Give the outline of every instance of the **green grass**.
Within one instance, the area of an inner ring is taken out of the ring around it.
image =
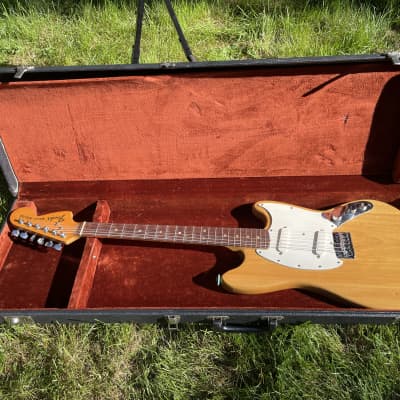
[[[400,1],[348,1],[342,0],[318,1],[272,0],[268,1],[218,0],[179,0],[174,2],[180,22],[194,53],[199,60],[214,60],[271,57],[306,56],[380,52],[400,48]],[[85,64],[129,63],[134,38],[136,1],[98,1],[50,1],[40,0],[13,1],[7,0],[0,7],[0,64],[70,65]],[[184,61],[185,58],[163,1],[154,1],[146,6],[142,43],[142,62]]]
[[[261,335],[228,335],[188,326],[173,336],[162,327],[96,323],[91,325],[0,326],[0,399],[7,399],[323,399],[400,399],[400,351],[398,326],[361,326],[347,327],[310,325],[280,327],[272,333]],[[236,1],[174,0],[177,14],[194,53],[201,60],[211,60],[383,52],[400,48],[400,1],[384,1],[304,0]],[[7,0],[0,3],[0,64],[70,65],[79,64],[129,63],[134,39],[136,1],[86,0],[77,1]],[[142,45],[142,62],[183,61],[184,56],[162,1],[154,1],[146,6]],[[4,182],[0,182],[0,219],[4,217],[9,200]]]
[[[291,327],[280,327],[272,333],[263,335],[227,335],[190,327],[173,335],[159,327],[149,325],[140,327],[130,324],[97,324],[91,325],[61,325],[0,327],[0,394],[2,399],[183,399],[394,399],[400,397],[400,346],[397,326],[324,327],[308,324]]]

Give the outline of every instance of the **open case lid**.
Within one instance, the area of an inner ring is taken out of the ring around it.
[[[225,63],[194,63],[174,65],[167,68],[151,66],[103,67],[36,68],[25,73],[20,80],[4,83],[0,87],[0,134],[19,182],[51,182],[55,181],[159,179],[285,176],[346,175],[390,175],[399,145],[396,117],[400,82],[399,69],[388,56],[362,56],[355,57],[326,57],[318,59],[269,60]],[[97,75],[133,75],[108,78],[86,78],[95,71]],[[0,69],[0,78],[9,76]]]

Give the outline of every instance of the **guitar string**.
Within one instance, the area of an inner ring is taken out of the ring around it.
[[[250,228],[232,228],[235,229],[243,229],[243,231],[224,232],[191,232],[182,234],[181,232],[175,233],[163,231],[151,231],[147,230],[145,234],[141,232],[147,229],[135,229],[130,232],[128,229],[117,229],[111,230],[111,228],[97,229],[90,229],[84,228],[82,236],[89,235],[103,235],[115,237],[117,236],[122,237],[155,238],[153,239],[187,240],[187,238],[196,238],[196,240],[209,240],[222,241],[231,240],[235,241],[237,237],[240,242],[263,240],[273,242],[270,238],[270,231],[264,230],[255,231]],[[306,233],[299,231],[290,231],[290,237],[277,240],[277,242],[284,242],[288,240],[294,239],[298,242],[304,241],[306,244],[310,241],[304,237]],[[327,232],[323,231],[321,237],[318,238],[318,242],[330,244],[332,239],[329,237],[332,232]],[[66,229],[61,232],[79,234],[77,229]],[[313,230],[310,234],[317,232]],[[256,237],[253,235],[259,235]]]
[[[85,229],[82,236],[90,235],[108,238],[112,238],[155,241],[166,242],[187,243],[209,245],[233,246],[253,248],[264,248],[264,240],[266,248],[278,247],[278,249],[305,250],[310,251],[309,241],[303,241],[296,240],[296,235],[291,235],[296,242],[294,243],[287,239],[282,239],[274,245],[274,242],[265,238],[250,238],[248,237],[240,239],[232,238],[211,238],[212,234],[207,234],[208,238],[202,237],[207,235],[196,236],[195,234],[187,234],[190,238],[182,236],[177,236],[179,233],[168,233],[169,237],[159,237],[160,234],[155,232],[149,232],[145,234],[122,232],[122,228],[119,233],[110,231],[111,225],[107,228],[99,226],[107,230],[103,232],[98,229]],[[339,250],[343,248],[329,241],[320,240],[315,250],[323,253],[332,252],[331,249]],[[230,228],[233,229],[246,229],[251,230],[252,228]],[[265,234],[266,230],[260,230],[259,233]],[[300,247],[298,246],[307,243],[307,247]],[[71,230],[77,235],[77,229]],[[257,239],[260,242],[257,244]],[[255,233],[253,228],[252,232]]]
[[[231,229],[236,229],[232,232],[225,233],[221,232],[210,232],[208,229],[207,232],[193,232],[183,234],[179,232],[175,233],[163,231],[148,231],[148,229],[135,229],[131,232],[127,229],[119,229],[111,230],[111,224],[109,228],[101,227],[103,229],[89,229],[85,228],[82,236],[89,235],[104,235],[112,237],[143,238],[172,240],[183,241],[188,239],[218,241],[237,241],[250,242],[260,240],[268,241],[273,243],[269,235],[270,231],[266,230],[255,230],[251,228],[228,228]],[[304,238],[304,232],[298,231],[290,231],[290,238],[283,238],[276,242],[282,243],[293,239],[297,242],[302,242],[309,243],[309,240]],[[322,237],[318,238],[319,243],[331,244],[330,232],[322,231]],[[79,229],[65,229],[61,232],[68,233],[78,234]],[[318,231],[311,231],[312,234]],[[142,230],[147,230],[142,234]],[[260,236],[254,237],[255,234]]]
[[[226,233],[233,233],[237,234],[237,232],[247,234],[253,234],[258,233],[262,234],[267,232],[269,233],[273,231],[269,229],[253,228],[218,227],[189,226],[173,225],[155,225],[133,224],[122,224],[112,223],[104,224],[91,228],[88,222],[83,231],[86,232],[105,231],[109,233],[116,229],[122,232],[123,230],[127,232],[133,228],[132,233],[148,230],[151,233],[157,233],[156,231],[160,230],[160,233],[164,233],[168,230],[168,234],[175,235],[175,232],[171,232],[171,228],[176,230],[181,227],[180,231],[187,229],[192,229],[192,233],[187,234],[198,233],[194,230],[202,230],[198,234],[208,232],[211,230],[215,230],[216,232],[210,234],[225,234],[222,230],[232,230]],[[314,230],[310,231],[303,231],[287,230],[292,234],[299,234],[321,232],[322,234],[331,232],[325,231],[318,231]],[[80,229],[81,225],[79,227],[62,229],[63,232],[74,233],[78,233]],[[222,232],[218,232],[219,229]]]
[[[305,232],[299,231],[290,231],[290,238],[282,238],[274,244],[273,240],[264,236],[270,232],[266,229],[221,227],[186,226],[174,225],[137,224],[103,223],[89,222],[97,228],[85,228],[83,233],[86,235],[103,236],[113,238],[160,241],[167,242],[184,242],[193,243],[237,246],[259,248],[263,248],[264,242],[269,248],[278,246],[278,249],[285,249],[310,250],[309,240],[302,241],[297,238],[300,234],[300,239],[304,239]],[[341,249],[340,245],[333,243],[330,238],[325,237],[332,232],[323,232],[323,237],[318,238],[318,245],[315,250],[325,252],[333,247],[335,249]],[[65,233],[71,233],[78,234],[80,224],[78,228],[70,228],[62,230]],[[183,227],[184,232],[188,229],[193,231],[178,237]],[[304,243],[308,245],[306,248],[296,247]],[[112,232],[113,225],[115,230],[119,230],[121,232]],[[254,233],[262,237],[254,237]],[[142,235],[141,233],[142,229],[146,232]],[[223,232],[224,229],[229,231],[226,233]],[[194,232],[200,230],[205,232]],[[164,238],[159,236],[164,234]],[[311,231],[310,234],[317,232]],[[133,231],[129,232],[132,227]],[[160,232],[156,231],[160,228]],[[221,234],[225,236],[221,238]],[[294,239],[296,241],[293,246]],[[180,228],[179,232],[176,231]],[[175,229],[174,233],[171,232]]]
[[[115,235],[111,236],[106,236],[101,238],[119,239],[146,240],[156,242],[181,243],[191,244],[208,245],[248,248],[261,249],[270,249],[275,247],[268,244],[267,243],[264,247],[263,243],[258,244],[240,243],[233,243],[219,242],[211,240],[189,240],[181,241],[169,239],[164,239],[148,237],[144,239],[139,237],[129,238],[123,238],[119,235]],[[296,244],[289,244],[285,245],[279,245],[278,250],[308,251],[312,250],[311,246],[306,246],[300,247]],[[334,250],[342,250],[342,247],[333,245],[328,247],[319,247],[315,250],[319,253],[337,254]]]

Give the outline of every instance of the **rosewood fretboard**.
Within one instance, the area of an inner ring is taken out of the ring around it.
[[[103,223],[85,222],[80,225],[79,230],[80,236],[89,237],[110,238],[164,242],[177,242],[182,243],[225,246],[259,248],[269,248],[269,235],[267,230],[261,229],[193,226],[165,225],[122,224],[114,223]]]

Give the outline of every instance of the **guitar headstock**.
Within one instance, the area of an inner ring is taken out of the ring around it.
[[[12,238],[19,238],[26,241],[47,247],[51,247],[58,251],[62,249],[63,244],[67,245],[80,238],[79,231],[80,224],[74,221],[72,212],[68,211],[63,211],[46,214],[38,216],[33,209],[27,207],[23,207],[15,210],[10,214],[9,219],[10,224],[15,228],[11,232]]]

